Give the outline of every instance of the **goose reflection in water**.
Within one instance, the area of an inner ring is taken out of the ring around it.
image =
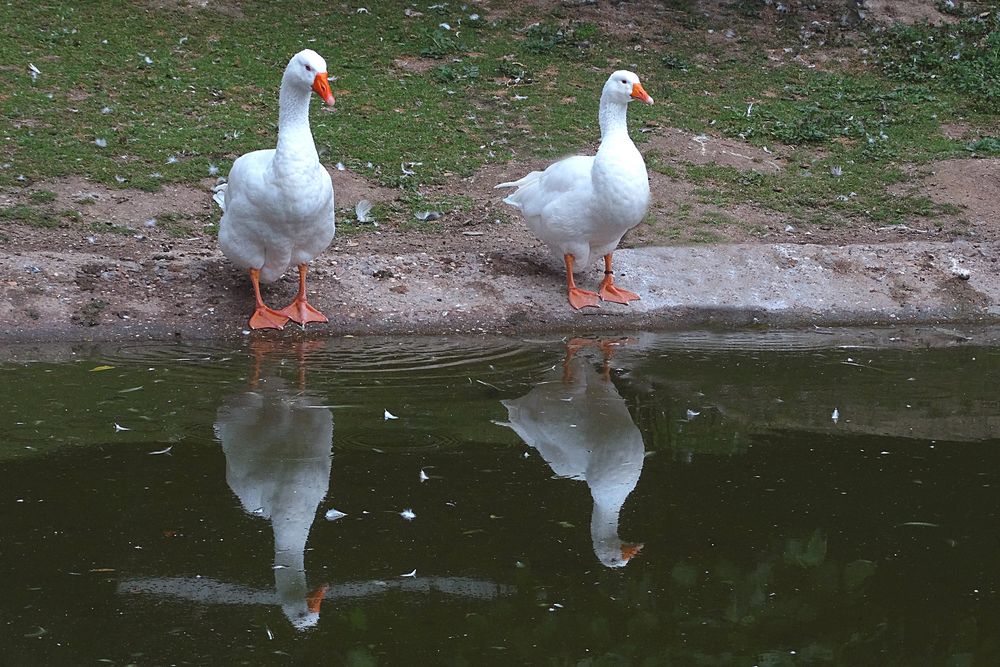
[[[120,594],[143,595],[189,600],[205,605],[280,605],[293,626],[301,631],[318,625],[323,600],[359,600],[399,591],[410,594],[444,595],[483,600],[512,595],[515,587],[486,580],[466,577],[434,576],[365,579],[322,585],[309,593],[303,555],[318,507],[328,491],[332,461],[333,419],[331,410],[305,392],[305,352],[324,343],[311,340],[298,346],[298,389],[288,385],[282,378],[262,370],[264,360],[273,350],[264,344],[253,347],[256,359],[250,378],[250,390],[229,396],[218,410],[214,429],[226,456],[227,482],[247,513],[271,520],[274,536],[275,589],[263,590],[200,575],[196,577],[158,576],[124,578],[117,583]]]
[[[641,434],[610,377],[609,361],[614,346],[626,342],[573,339],[567,345],[562,379],[540,383],[521,399],[501,401],[508,411],[510,427],[530,446],[536,449],[557,476],[586,481],[593,500],[591,531],[594,553],[606,567],[623,567],[642,549],[642,544],[622,542],[618,535],[620,510],[639,480],[645,453]],[[597,369],[583,348],[594,346],[602,352],[601,371]]]
[[[330,479],[333,436],[333,417],[330,409],[304,391],[292,389],[277,375],[261,374],[258,356],[250,391],[229,396],[217,412],[215,431],[225,453],[227,482],[247,513],[270,520],[274,537],[274,573],[277,595],[285,615],[296,628],[305,629],[317,625],[326,585],[309,594],[307,587],[304,556],[309,533],[320,503],[327,494]],[[303,361],[300,357],[300,386],[304,385]]]

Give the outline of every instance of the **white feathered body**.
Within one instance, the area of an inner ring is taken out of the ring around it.
[[[276,148],[247,153],[236,160],[230,171],[227,185],[219,188],[214,198],[221,203],[224,213],[220,221],[219,242],[221,250],[236,265],[245,269],[261,269],[260,280],[267,283],[277,280],[289,267],[307,263],[321,253],[331,242],[335,234],[334,211],[334,192],[330,176],[319,160],[309,123],[309,107],[313,78],[318,72],[326,73],[326,62],[314,51],[306,50],[294,55],[283,75],[279,98],[278,139]],[[334,103],[331,94],[327,104]]]
[[[644,159],[628,135],[625,119],[628,96],[616,99],[617,90],[609,91],[616,79],[617,72],[606,85],[601,104],[602,141],[596,156],[574,156],[558,161],[542,171],[535,171],[516,181],[496,186],[518,188],[503,201],[520,210],[529,228],[561,260],[567,253],[575,257],[574,269],[585,267],[591,260],[612,252],[618,245],[626,232],[640,223],[646,214],[650,199],[649,181]]]
[[[235,264],[243,269],[260,268],[262,282],[274,282],[290,267],[309,262],[329,246],[335,234],[334,213],[334,193],[330,175],[316,158],[279,158],[274,148],[247,153],[234,162],[225,191],[224,214],[220,222],[219,241],[223,253]]]

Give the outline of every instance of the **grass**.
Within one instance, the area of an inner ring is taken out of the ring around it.
[[[16,205],[11,207],[0,209],[0,224],[7,222],[17,222],[31,227],[44,228],[56,228],[62,226],[62,222],[45,211],[29,205]]]
[[[0,69],[0,113],[15,121],[10,140],[0,146],[0,186],[17,186],[19,175],[30,182],[78,173],[108,185],[155,190],[165,183],[191,183],[207,176],[212,164],[225,173],[234,157],[274,142],[280,72],[291,54],[307,45],[327,56],[338,104],[330,112],[315,100],[311,126],[326,161],[337,161],[387,186],[404,185],[399,163],[422,162],[416,183],[439,182],[445,173],[468,175],[487,161],[503,161],[528,152],[553,155],[592,146],[597,133],[597,95],[610,68],[606,47],[614,41],[592,24],[548,20],[531,27],[530,9],[517,10],[507,19],[490,23],[455,4],[411,19],[403,14],[409,3],[385,2],[360,15],[351,7],[304,0],[293,13],[274,3],[245,3],[243,20],[197,7],[153,8],[126,2],[54,4],[44,12],[16,4],[4,6],[0,32],[0,60],[24,66]],[[398,58],[425,58],[438,63],[424,71],[410,72],[394,64]],[[33,79],[27,63],[34,64],[42,73]]]
[[[972,105],[987,110],[995,110],[1000,104],[1000,16],[995,12],[965,18],[955,24],[936,27],[927,25],[894,25],[885,30],[880,40],[882,48],[877,52],[880,64],[889,76],[903,81],[924,83],[936,82],[965,96]]]
[[[886,195],[886,187],[906,178],[912,167],[945,157],[1000,156],[998,103],[1000,92],[1000,14],[965,19],[946,27],[913,26],[840,36],[833,27],[826,39],[851,46],[845,63],[831,62],[823,72],[791,58],[769,61],[766,50],[802,49],[792,17],[782,17],[771,31],[760,31],[764,3],[741,0],[726,13],[708,16],[689,0],[666,1],[667,22],[659,30],[610,32],[558,4],[552,11],[514,5],[500,18],[473,15],[476,5],[419,6],[420,17],[403,14],[412,3],[386,0],[359,14],[355,7],[316,0],[301,0],[293,13],[280,3],[241,2],[241,17],[192,6],[110,0],[103,3],[7,3],[0,11],[0,63],[0,114],[11,121],[0,147],[0,186],[13,188],[77,174],[108,185],[156,191],[164,183],[197,183],[215,168],[225,174],[235,156],[274,143],[280,73],[291,54],[307,45],[327,57],[338,105],[332,111],[313,101],[312,128],[324,162],[338,162],[383,185],[405,189],[403,202],[374,211],[378,221],[398,220],[428,229],[411,216],[416,211],[472,206],[470,202],[421,202],[416,194],[426,185],[515,158],[555,157],[596,146],[598,93],[609,71],[623,66],[637,71],[658,103],[629,113],[633,127],[648,121],[697,133],[720,134],[761,146],[785,145],[793,166],[776,175],[759,175],[711,165],[677,168],[651,158],[649,167],[696,185],[701,198],[721,206],[747,201],[798,221],[889,222],[945,212],[926,200]],[[42,226],[68,222],[39,210],[55,196],[40,188],[30,194],[28,209],[6,210],[1,218]],[[939,129],[945,121],[968,125],[972,139],[950,140]],[[755,38],[726,44],[713,37],[731,27]],[[188,221],[174,221],[178,236],[199,226]],[[400,163],[422,163],[404,176]],[[400,67],[400,58],[418,62],[419,68]],[[33,78],[29,62],[42,72]]]
[[[55,202],[56,196],[54,192],[47,190],[38,190],[30,193],[28,198],[33,203],[39,204]]]

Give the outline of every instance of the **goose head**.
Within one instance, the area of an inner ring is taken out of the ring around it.
[[[329,105],[333,105],[335,101],[329,85],[326,61],[317,53],[310,49],[305,49],[294,55],[287,66],[284,80],[292,85],[300,86],[304,89],[310,89],[315,92]]]
[[[603,88],[602,99],[625,105],[633,100],[639,100],[647,104],[653,104],[654,100],[644,89],[640,82],[639,78],[635,73],[625,70],[618,70],[611,75]]]
[[[600,542],[595,542],[593,546],[595,554],[604,566],[610,568],[622,568],[628,565],[630,560],[637,555],[645,546],[641,543],[627,543],[617,539],[610,539]]]

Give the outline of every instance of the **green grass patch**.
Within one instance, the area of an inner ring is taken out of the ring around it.
[[[695,243],[718,243],[724,239],[718,234],[709,230],[701,229],[696,229],[691,231],[690,236],[690,240]]]
[[[275,143],[280,75],[291,54],[309,45],[327,58],[338,102],[332,111],[314,99],[311,120],[314,137],[326,163],[339,162],[389,187],[401,184],[400,163],[423,162],[414,182],[438,183],[446,173],[470,174],[486,161],[502,161],[528,148],[552,155],[586,147],[596,138],[597,97],[608,71],[606,52],[616,43],[591,24],[547,20],[525,30],[521,19],[488,23],[484,17],[472,18],[473,8],[453,4],[407,18],[408,2],[387,1],[360,15],[351,7],[315,0],[302,0],[293,13],[277,3],[246,3],[241,21],[209,8],[146,6],[140,11],[130,2],[112,0],[106,3],[65,3],[45,12],[16,3],[7,6],[0,30],[0,62],[33,62],[42,73],[33,79],[27,67],[0,70],[0,115],[15,121],[0,151],[0,185],[16,186],[19,174],[30,181],[78,174],[112,186],[156,191],[165,183],[196,183],[216,168],[224,175],[235,157]],[[424,71],[401,71],[394,63],[401,58],[432,58],[440,63]],[[553,103],[567,97],[579,97],[579,104]]]
[[[290,55],[307,46],[326,56],[338,104],[330,110],[314,99],[310,124],[324,163],[340,162],[373,181],[414,193],[454,175],[468,176],[484,164],[593,151],[598,139],[597,100],[608,73],[623,66],[638,71],[656,106],[632,105],[628,120],[641,150],[647,136],[634,131],[648,121],[694,133],[722,134],[761,146],[784,145],[793,165],[778,175],[749,175],[718,168],[678,168],[650,154],[649,169],[699,186],[700,197],[721,207],[744,200],[800,219],[885,220],[942,212],[926,202],[886,196],[885,186],[905,178],[906,167],[949,157],[1000,156],[1000,140],[996,139],[1000,40],[996,14],[965,19],[949,27],[909,26],[856,35],[875,62],[866,64],[856,52],[842,67],[831,59],[823,72],[787,58],[775,63],[767,54],[789,45],[792,16],[771,33],[759,26],[763,0],[738,0],[727,12],[707,16],[692,0],[667,0],[662,25],[635,35],[580,21],[573,9],[510,5],[498,21],[471,5],[449,3],[406,16],[412,2],[385,0],[358,14],[355,7],[317,0],[300,0],[293,12],[280,3],[237,3],[244,13],[239,19],[207,7],[111,0],[101,3],[56,3],[41,11],[27,3],[8,3],[0,27],[0,63],[34,63],[42,73],[34,78],[26,66],[0,67],[0,116],[10,120],[0,150],[0,186],[19,187],[46,179],[80,175],[108,185],[155,191],[166,183],[198,184],[216,170],[223,175],[238,155],[275,144],[280,75]],[[422,202],[413,195],[373,213],[379,223],[401,219],[420,229],[434,228],[411,217],[418,210],[465,211],[471,202]],[[939,130],[945,120],[958,120],[985,135],[974,143],[949,140]],[[16,215],[35,224],[67,224],[66,218],[26,210]],[[214,230],[214,221],[177,220],[177,234]],[[755,34],[753,49],[742,40],[721,43],[717,35],[730,26],[740,35]],[[52,203],[43,189],[28,198],[31,205]],[[338,217],[346,234],[349,213]],[[828,170],[840,166],[844,175],[832,177]]]
[[[698,185],[695,192],[701,201],[721,208],[738,203],[749,203],[784,214],[791,219],[807,224],[847,224],[854,220],[868,220],[884,224],[893,224],[915,217],[931,218],[937,215],[957,213],[954,206],[936,204],[927,198],[888,194],[887,185],[906,179],[901,172],[894,170],[874,176],[869,165],[849,165],[843,168],[839,177],[833,175],[828,161],[818,161],[810,170],[791,168],[781,173],[767,174],[740,171],[735,168],[715,165],[690,165],[685,176]]]
[[[697,223],[701,225],[716,226],[736,224],[734,220],[729,216],[719,212],[710,211],[702,214]]]
[[[189,237],[196,232],[195,217],[191,215],[166,212],[154,217],[157,226],[165,230],[169,236],[176,238],[185,238]]]
[[[137,232],[130,228],[109,222],[92,222],[89,226],[89,231],[96,233],[107,234],[111,234],[123,236],[134,236]]]
[[[885,73],[894,79],[910,82],[930,82],[962,94],[969,106],[994,112],[1000,104],[1000,13],[993,11],[941,26],[892,24],[877,36],[878,48],[875,52]]]
[[[38,190],[30,192],[29,199],[32,203],[39,204],[52,202],[56,199],[56,195],[54,192],[47,190]]]
[[[979,155],[996,156],[1000,156],[1000,138],[994,137],[984,137],[972,142],[967,145],[967,149],[971,152]]]
[[[0,209],[0,221],[5,222],[15,222],[33,227],[44,228],[56,228],[62,226],[63,223],[57,218],[44,211],[29,205],[21,205]]]

